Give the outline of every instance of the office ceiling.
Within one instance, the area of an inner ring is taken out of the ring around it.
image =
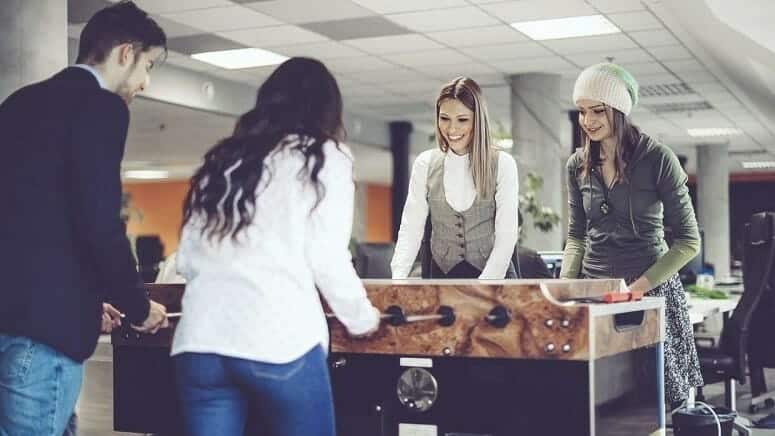
[[[632,72],[642,85],[641,102],[632,119],[646,131],[689,156],[689,170],[693,169],[693,144],[728,142],[733,159],[731,172],[742,171],[739,160],[774,160],[775,87],[765,81],[775,73],[775,47],[756,41],[773,37],[764,25],[755,27],[755,32],[740,32],[738,25],[746,26],[743,4],[736,8],[736,22],[718,20],[719,0],[681,0],[681,7],[665,0],[427,0],[136,0],[137,4],[154,15],[169,35],[170,64],[258,87],[273,68],[225,70],[192,59],[187,55],[199,51],[258,46],[287,56],[312,56],[323,60],[337,76],[349,111],[387,120],[410,120],[420,128],[431,129],[435,94],[444,82],[458,75],[469,75],[484,86],[491,114],[507,131],[510,127],[510,91],[506,81],[509,75],[532,72],[562,74],[561,105],[569,110],[572,83],[583,67],[611,58]],[[232,128],[232,118],[145,100],[134,106],[129,152],[133,160],[168,163],[197,161],[208,146]],[[536,42],[509,26],[511,22],[596,14],[603,14],[623,30],[620,34]],[[106,2],[102,0],[69,0],[69,36],[77,37],[86,19]],[[691,138],[687,128],[738,127],[744,135],[718,138]],[[775,18],[773,7],[763,6],[747,14]],[[718,41],[718,26],[740,38]],[[735,58],[744,64],[746,55],[754,58],[753,63],[726,68]],[[168,131],[159,133],[161,124],[167,124]]]

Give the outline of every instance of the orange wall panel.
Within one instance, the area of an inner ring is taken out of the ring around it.
[[[377,185],[371,184],[367,186],[367,195],[366,204],[367,204],[366,217],[365,242],[392,242],[392,216],[391,212],[392,208],[392,190],[391,186]]]
[[[127,228],[128,233],[133,236],[158,234],[164,245],[165,256],[176,250],[179,242],[179,232],[182,219],[182,204],[188,188],[188,181],[169,181],[171,182],[124,183],[123,190],[131,196],[130,206],[142,215],[141,221],[135,213],[131,213]],[[391,186],[369,184],[367,188],[367,199],[365,242],[392,242],[391,191]]]
[[[158,234],[164,245],[164,252],[165,256],[176,250],[179,242],[179,232],[182,219],[182,206],[188,187],[188,181],[170,181],[166,182],[134,183],[124,183],[123,190],[131,195],[130,207],[142,214],[142,221],[134,213],[130,213],[130,219],[127,225],[127,232],[132,236]]]

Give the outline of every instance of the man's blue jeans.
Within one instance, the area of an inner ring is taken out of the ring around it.
[[[25,337],[11,336],[0,334],[0,436],[61,436],[73,412],[83,379],[83,365],[48,346]]]
[[[272,364],[221,356],[213,354],[185,353],[174,357],[178,393],[181,403],[186,436],[202,436],[223,435],[236,436],[244,434],[246,420],[253,422],[269,436],[335,436],[333,405],[329,376],[325,354],[321,347],[317,346],[299,359],[286,364]]]

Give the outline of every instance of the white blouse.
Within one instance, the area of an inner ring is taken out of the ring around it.
[[[495,198],[496,204],[494,247],[479,279],[504,279],[518,236],[518,172],[516,164],[512,156],[505,152],[499,151]],[[429,208],[426,196],[428,170],[432,155],[437,150],[431,149],[423,152],[416,158],[412,170],[407,198],[404,208],[395,251],[391,264],[393,280],[407,278],[417,256],[421,243]],[[449,150],[444,157],[444,182],[445,198],[452,209],[461,212],[470,208],[476,197],[476,191],[470,167],[468,155],[458,155]]]
[[[178,270],[188,283],[182,302],[182,317],[176,329],[171,353],[175,355],[186,352],[208,353],[269,363],[286,363],[300,357],[318,344],[328,349],[328,329],[318,292],[322,294],[332,310],[352,334],[363,334],[379,323],[378,313],[367,298],[365,290],[352,265],[348,246],[352,226],[354,191],[351,156],[346,146],[327,142],[323,148],[326,159],[318,178],[325,187],[325,197],[311,213],[316,197],[313,185],[299,181],[298,174],[304,167],[304,158],[300,152],[285,148],[273,152],[264,160],[267,167],[258,186],[254,218],[235,242],[229,235],[220,242],[201,236],[202,217],[191,220],[184,226],[177,255]]]

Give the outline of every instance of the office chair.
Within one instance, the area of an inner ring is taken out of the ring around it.
[[[356,243],[354,251],[354,266],[360,278],[392,278],[390,264],[394,251],[394,243],[390,243]]]
[[[757,306],[752,318],[750,337],[748,347],[748,366],[751,382],[751,392],[752,398],[750,410],[753,414],[764,407],[775,407],[775,401],[767,396],[767,388],[764,376],[764,368],[775,368],[775,342],[773,338],[775,327],[775,212],[762,212],[751,216],[750,241],[745,247],[746,251],[744,277],[745,290],[750,286],[754,286],[762,290],[761,300]]]
[[[725,385],[725,406],[732,410],[736,410],[735,384],[734,379],[744,385],[746,380],[746,361],[755,313],[761,305],[766,288],[761,281],[763,265],[771,264],[775,249],[775,244],[761,244],[761,237],[765,223],[754,216],[751,223],[746,224],[745,233],[746,246],[744,261],[744,291],[730,318],[725,324],[722,330],[718,347],[703,345],[704,339],[697,339],[697,347],[703,378],[706,384],[717,383],[723,381]],[[702,398],[702,389],[698,388],[698,398]]]

